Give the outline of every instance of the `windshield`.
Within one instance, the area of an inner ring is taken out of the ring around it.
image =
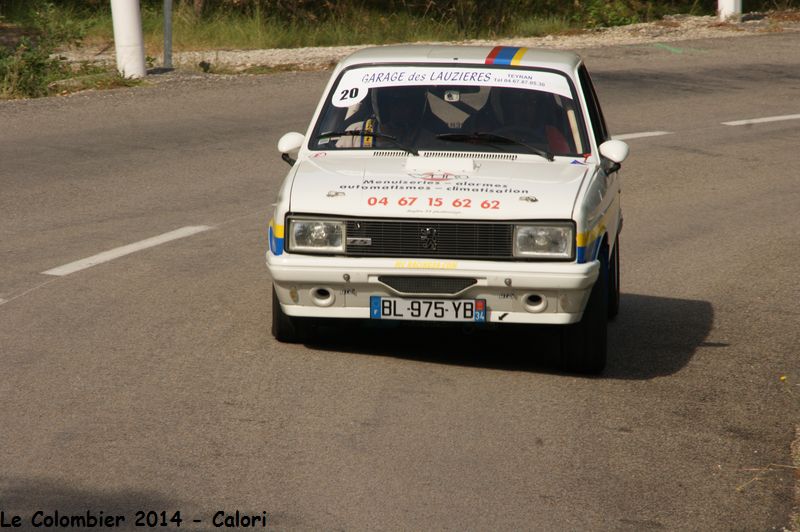
[[[571,85],[563,74],[548,71],[517,69],[504,69],[476,66],[468,67],[398,65],[352,68],[342,74],[330,93],[316,125],[309,145],[311,149],[400,149],[415,153],[420,150],[507,152],[554,156],[583,156],[588,150],[582,118],[575,101]]]

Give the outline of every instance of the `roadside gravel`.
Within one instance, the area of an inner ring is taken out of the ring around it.
[[[800,11],[767,12],[746,14],[742,21],[721,23],[716,17],[679,15],[668,17],[655,22],[583,31],[576,34],[554,35],[532,38],[518,38],[464,41],[459,44],[491,45],[509,45],[561,49],[578,49],[611,46],[687,40],[746,36],[773,32],[800,31]],[[206,68],[234,72],[259,67],[274,68],[282,70],[314,70],[328,68],[334,63],[355,51],[371,45],[314,47],[286,49],[238,50],[218,50],[177,52],[173,54],[173,63],[181,69],[198,69],[199,63],[205,63]],[[78,49],[62,52],[62,56],[73,62],[85,61],[110,64],[114,62],[113,50]]]

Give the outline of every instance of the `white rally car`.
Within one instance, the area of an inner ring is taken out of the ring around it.
[[[280,190],[269,227],[269,249],[265,257],[273,283],[273,335],[282,342],[300,341],[320,319],[409,320],[462,322],[476,324],[548,324],[561,326],[561,354],[567,368],[583,372],[601,372],[605,365],[607,320],[616,314],[619,302],[619,234],[622,224],[618,170],[629,152],[626,144],[610,138],[593,85],[580,57],[572,53],[511,47],[393,46],[361,50],[337,65],[305,135],[287,132],[277,144],[284,160],[292,166]]]

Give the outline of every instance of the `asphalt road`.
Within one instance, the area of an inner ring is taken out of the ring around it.
[[[465,336],[458,330],[389,331],[329,330],[330,339],[305,346],[278,345],[269,334],[270,284],[263,258],[269,209],[286,169],[274,147],[283,131],[304,130],[328,73],[291,73],[232,79],[165,82],[148,87],[0,105],[0,510],[27,520],[38,510],[127,516],[122,528],[133,525],[136,511],[182,512],[184,530],[211,529],[216,511],[263,513],[274,529],[619,529],[769,530],[789,526],[795,480],[789,450],[800,415],[798,241],[800,119],[728,127],[721,122],[800,113],[800,33],[763,36],[583,50],[614,135],[667,130],[667,135],[629,139],[633,155],[623,167],[622,312],[610,329],[610,367],[600,379],[566,375],[553,368],[548,336],[495,332]],[[211,226],[209,230],[64,276],[44,275],[49,269],[187,226]]]

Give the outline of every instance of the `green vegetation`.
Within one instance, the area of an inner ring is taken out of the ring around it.
[[[717,0],[213,0],[174,0],[173,33],[174,50],[277,48],[419,41],[441,41],[479,38],[522,37],[578,32],[584,29],[654,20],[673,13],[710,14],[716,10]],[[78,77],[95,80],[99,74],[110,85],[130,84],[92,66],[69,67],[52,55],[58,50],[84,43],[105,49],[114,46],[109,0],[0,0],[0,98],[47,95],[66,90],[60,80]],[[161,54],[163,41],[162,0],[141,0],[147,56],[151,59]],[[744,10],[800,7],[800,0],[744,0]]]
[[[376,44],[415,41],[435,41],[518,36],[523,37],[577,31],[588,28],[619,25],[654,20],[673,13],[710,14],[716,10],[716,0],[335,0],[174,0],[174,46],[176,50],[273,48],[308,46],[326,46],[371,43]],[[39,23],[36,13],[45,10],[50,26],[81,35],[89,44],[111,45],[113,37],[109,0],[0,0],[0,15],[18,25],[28,26]],[[140,0],[143,14],[143,27],[148,55],[157,56],[161,51],[163,35],[162,20],[163,0]],[[800,0],[745,0],[745,10],[800,6]]]
[[[37,97],[92,88],[102,88],[131,84],[132,80],[126,80],[117,75],[99,67],[85,64],[69,65],[54,55],[58,47],[79,45],[86,31],[84,24],[79,16],[67,16],[64,10],[49,2],[32,2],[24,13],[23,23],[16,26],[5,25],[0,17],[0,33],[7,28],[13,29],[13,38],[0,42],[0,99],[27,97]]]
[[[656,19],[666,14],[684,12],[699,14],[713,12],[716,0],[363,0],[174,0],[174,46],[177,51],[216,48],[260,48],[339,45],[372,43],[377,44],[426,40],[434,41],[511,36],[536,36],[577,30],[581,28],[616,25]],[[49,4],[38,0],[0,0],[0,15],[17,24],[26,25],[37,23],[35,13],[45,4],[57,23],[80,31],[88,43],[104,45],[114,41],[108,0],[52,0]],[[161,52],[163,33],[161,12],[164,0],[142,0],[143,26],[148,54],[156,56]]]
[[[41,96],[48,93],[47,84],[66,75],[66,67],[59,61],[50,57],[56,45],[65,42],[69,43],[78,41],[79,35],[73,27],[54,16],[54,10],[49,4],[42,4],[28,13],[29,34],[19,34],[17,43],[12,47],[0,47],[0,97],[5,98],[21,96]]]

